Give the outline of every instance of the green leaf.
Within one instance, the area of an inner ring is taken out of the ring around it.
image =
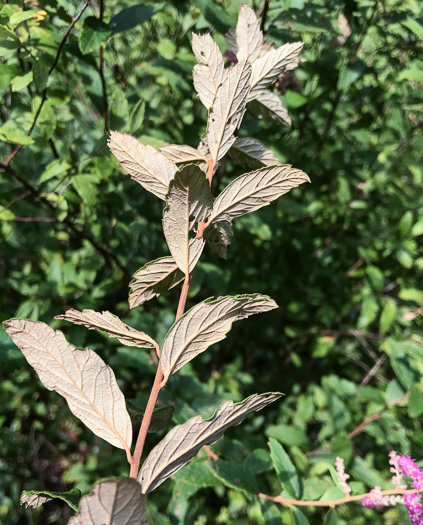
[[[236,490],[239,490],[246,494],[255,494],[259,491],[255,477],[248,472],[246,470],[243,465],[234,461],[224,461],[220,459],[213,463],[216,474],[223,482],[227,486]]]
[[[16,75],[16,71],[15,67],[1,63],[0,64],[0,88],[5,88],[9,87],[13,79]]]
[[[347,89],[354,83],[363,75],[365,71],[367,66],[363,61],[359,59],[354,62],[347,65],[341,68],[339,75],[338,84],[338,89],[343,90]]]
[[[20,43],[13,40],[0,40],[0,57],[4,57],[9,55],[14,52],[20,47]]]
[[[176,47],[175,45],[170,39],[166,38],[162,38],[159,42],[157,48],[158,53],[164,58],[167,60],[170,60],[174,58],[176,51]]]
[[[335,509],[330,509],[328,513],[326,515],[324,519],[323,525],[336,525],[339,523],[337,515]]]
[[[297,473],[294,465],[280,443],[273,438],[270,438],[268,443],[270,450],[271,458],[277,474],[284,489],[297,499],[301,498],[301,489]]]
[[[36,11],[32,9],[28,10],[20,10],[16,12],[10,16],[9,23],[10,27],[14,28],[21,23],[34,17],[36,13]]]
[[[331,450],[334,456],[340,456],[346,464],[348,462],[351,456],[353,451],[352,444],[351,440],[347,438],[345,434],[336,434],[332,440],[331,445]]]
[[[301,94],[297,92],[291,91],[288,90],[285,95],[285,100],[288,107],[293,108],[298,108],[304,105],[308,102],[308,99]]]
[[[412,418],[418,417],[423,414],[423,394],[417,386],[413,386],[410,392],[410,396],[408,400],[408,407],[407,405],[409,416]]]
[[[49,72],[49,68],[44,57],[40,55],[33,63],[32,68],[33,66],[33,78],[35,86],[38,92],[42,92],[46,88],[48,79]]]
[[[114,34],[131,29],[136,26],[145,22],[151,18],[155,14],[162,9],[165,4],[159,3],[161,4],[142,6],[144,5],[136,5],[124,9],[110,19],[109,25],[110,31]]]
[[[52,138],[57,124],[57,119],[55,110],[54,110],[50,101],[47,101],[43,106],[39,117],[37,121],[37,126],[41,131],[43,135],[46,139]]]
[[[15,215],[10,209],[3,207],[5,206],[0,206],[0,221],[13,221],[14,219]]]
[[[108,38],[112,33],[108,24],[105,23],[94,16],[90,16],[85,19],[79,40],[79,48],[84,55],[98,50],[100,47]]]
[[[25,490],[22,492],[21,501],[24,499],[24,495],[28,497],[35,496],[40,496],[55,499],[59,499],[66,502],[73,510],[77,511],[79,502],[81,497],[81,492],[78,488],[74,488],[66,492],[53,492],[45,490],[41,491],[29,490]],[[28,506],[33,506],[31,505],[25,505]]]
[[[410,269],[413,267],[414,261],[409,252],[402,248],[400,248],[396,253],[397,258],[401,265],[405,267],[406,269]]]
[[[398,77],[398,81],[405,80],[407,80],[419,82],[423,82],[423,70],[415,69],[404,69],[399,73]]]
[[[295,525],[310,525],[310,523],[308,519],[302,511],[298,508],[294,506],[291,509],[291,514],[294,519],[294,521]]]
[[[66,200],[63,195],[59,195],[55,193],[43,193],[42,196],[48,200],[56,208],[57,214],[57,219],[61,222],[66,218],[68,210],[68,205]]]
[[[258,474],[265,471],[272,469],[272,462],[269,454],[267,450],[259,448],[250,453],[244,462],[245,469],[253,474]]]
[[[84,174],[72,176],[72,183],[74,187],[78,194],[84,202],[89,206],[95,204],[98,195],[97,186],[98,178],[96,175]]]
[[[0,140],[10,143],[15,144],[29,145],[34,143],[34,140],[30,137],[23,131],[13,122],[10,120],[0,127]]]
[[[266,430],[266,436],[277,439],[281,443],[291,446],[295,445],[300,447],[304,446],[308,446],[308,439],[304,431],[293,427],[290,425],[281,424],[277,425],[270,425]]]
[[[32,82],[33,78],[33,72],[31,71],[27,73],[27,74],[14,77],[11,83],[11,87],[13,92],[17,92],[29,85]]]
[[[389,329],[392,325],[396,318],[397,308],[395,301],[391,299],[388,299],[382,311],[380,322],[380,333],[385,334]]]
[[[345,497],[345,493],[338,487],[330,487],[321,497],[319,501],[332,501],[343,498]]]
[[[143,124],[145,113],[145,104],[144,100],[140,99],[134,107],[130,114],[129,119],[129,123],[128,127],[131,134],[137,134],[135,133],[140,130]]]
[[[419,236],[423,234],[423,218],[420,218],[413,226],[411,230],[411,235],[414,237]]]
[[[67,161],[59,159],[55,159],[49,163],[46,167],[39,180],[39,184],[40,184],[60,174],[64,174],[70,167],[70,165]]]
[[[414,370],[410,367],[409,358],[399,349],[392,347],[390,354],[390,359],[392,367],[396,376],[404,388],[408,389],[415,384],[418,379]]]
[[[416,35],[419,39],[423,40],[423,26],[414,19],[409,17],[406,20],[401,22],[402,25],[406,27]]]

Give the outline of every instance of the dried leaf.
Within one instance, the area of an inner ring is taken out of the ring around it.
[[[178,172],[170,184],[166,207],[163,216],[163,230],[171,253],[179,268],[187,275],[192,271],[200,256],[204,246],[204,239],[190,239],[190,232],[196,223],[205,220],[210,213],[213,199],[211,194],[209,182],[200,168],[194,165],[188,165]]]
[[[184,145],[168,145],[160,148],[160,152],[164,154],[169,160],[175,164],[188,163],[196,162],[200,161],[207,161],[207,157],[194,148]]]
[[[235,140],[234,133],[240,125],[245,109],[246,101],[250,88],[251,67],[248,61],[239,62],[239,63],[230,70],[222,85],[218,91],[208,118],[207,138],[209,146],[211,157],[216,160],[220,160],[233,144]]]
[[[226,259],[228,246],[230,245],[232,239],[233,233],[233,228],[232,223],[224,222],[219,223],[214,223],[207,227],[204,233],[204,237],[208,245],[222,258]]]
[[[100,482],[95,485],[91,494],[84,496],[81,500],[78,513],[67,523],[70,525],[147,525],[145,505],[146,505],[146,498],[141,492],[139,483],[135,479],[129,478],[124,478],[119,481],[109,480]]]
[[[264,89],[257,92],[256,98],[248,104],[248,108],[254,113],[265,118],[271,118],[285,125],[291,126],[291,120],[286,109],[283,105],[281,99],[275,94],[266,89]]]
[[[218,197],[215,201],[209,223],[216,222],[230,222],[235,218],[256,210],[267,205],[271,202],[287,192],[305,182],[310,182],[309,177],[303,172],[288,165],[260,169],[241,176],[234,180]]]
[[[109,148],[119,161],[121,166],[139,183],[146,189],[161,199],[165,200],[169,184],[178,168],[161,153],[151,146],[142,144],[130,135],[117,132],[111,130],[108,142]]]
[[[146,494],[152,491],[196,456],[202,446],[214,444],[223,434],[227,428],[241,423],[249,413],[260,410],[269,404],[280,398],[283,394],[275,393],[269,394],[255,394],[240,403],[226,402],[222,404],[214,415],[209,420],[203,420],[201,416],[193,417],[183,424],[173,428],[165,437],[150,453],[142,467],[139,476],[142,492]]]
[[[199,64],[194,66],[193,73],[194,86],[201,101],[208,110],[211,107],[216,94],[226,75],[225,71],[223,58],[218,46],[213,40],[210,34],[200,35],[193,33],[192,38],[192,48],[195,56]]]
[[[29,490],[24,490],[21,495],[20,504],[26,507],[36,508],[53,499],[59,499],[66,502],[75,512],[78,508],[79,502],[81,498],[81,491],[77,488],[73,488],[66,492],[54,492],[46,490],[41,491]]]
[[[298,66],[298,56],[303,46],[303,42],[287,43],[278,48],[270,50],[263,56],[259,58],[252,64],[251,83],[251,90],[248,97],[248,101],[253,100],[262,89],[274,83],[282,72],[294,69]]]
[[[235,162],[244,166],[247,165],[257,168],[264,166],[272,166],[279,163],[279,160],[272,151],[265,147],[263,143],[254,138],[238,138],[232,147],[229,151],[231,157]]]
[[[31,508],[36,508],[53,499],[52,497],[34,493],[26,495],[24,490],[21,495],[20,502],[21,505],[25,505],[26,508],[30,507]]]
[[[146,301],[174,287],[184,279],[184,274],[179,269],[173,257],[163,257],[148,263],[141,268],[134,274],[133,279],[130,284],[129,305],[131,309],[142,304]]]
[[[164,383],[168,380],[169,376],[177,371],[188,362],[204,351],[211,345],[224,339],[234,321],[245,318],[251,315],[268,311],[277,308],[277,304],[267,296],[256,294],[243,295],[220,297],[216,299],[209,299],[193,307],[184,315],[176,321],[167,334],[163,344],[160,361],[164,377]]]
[[[94,310],[86,309],[81,312],[74,309],[68,309],[66,313],[55,317],[55,319],[65,320],[76,324],[84,326],[92,330],[97,330],[106,332],[109,336],[118,339],[123,345],[134,347],[152,349],[159,349],[158,343],[145,333],[136,330],[123,322],[116,316],[107,311],[99,312],[95,312]]]
[[[246,4],[242,4],[239,14],[238,21],[236,28],[236,37],[237,57],[239,61],[247,59],[252,63],[255,59],[259,57],[260,52],[264,39],[260,26],[254,11],[251,7]]]
[[[54,330],[44,323],[29,321],[22,319],[12,319],[4,323],[5,330],[20,349],[29,363],[35,370],[44,386],[50,390],[54,390],[65,398],[72,413],[97,435],[117,447],[125,450],[129,457],[132,438],[132,425],[126,409],[124,397],[118,386],[113,372],[96,353],[90,349],[80,350],[69,344],[62,333]]]

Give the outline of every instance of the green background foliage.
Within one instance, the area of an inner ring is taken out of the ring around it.
[[[213,448],[220,460],[211,463],[204,452],[148,497],[151,524],[326,524],[406,523],[408,519],[400,507],[374,512],[355,503],[329,511],[311,507],[295,511],[257,497],[257,492],[306,499],[343,497],[333,480],[336,455],[344,458],[355,494],[369,491],[375,484],[390,489],[388,453],[393,449],[423,460],[422,410],[423,332],[422,320],[423,220],[422,182],[423,22],[419,1],[319,0],[265,1],[265,38],[278,44],[300,40],[305,42],[298,70],[281,78],[277,88],[293,122],[291,128],[246,114],[240,136],[254,136],[269,146],[281,160],[305,171],[312,181],[252,215],[238,219],[226,262],[207,249],[194,275],[187,306],[211,296],[255,292],[271,295],[281,308],[236,324],[223,342],[213,346],[171,379],[160,402],[174,405],[173,425],[197,414],[210,415],[223,399],[241,400],[253,392],[282,391],[287,396],[228,432]],[[148,351],[124,347],[98,333],[52,320],[68,308],[108,310],[161,341],[174,318],[179,287],[131,311],[126,298],[131,275],[147,262],[168,253],[161,227],[162,203],[125,175],[107,149],[105,128],[129,133],[155,147],[170,142],[196,146],[205,129],[207,113],[193,90],[190,34],[214,28],[214,36],[224,52],[224,33],[236,23],[240,3],[236,0],[201,0],[138,4],[131,0],[109,0],[92,2],[70,33],[53,73],[49,73],[66,30],[84,2],[40,0],[36,8],[30,2],[6,1],[0,9],[0,321],[16,316],[41,321],[62,329],[72,344],[93,348],[113,368],[126,397],[142,410],[153,380],[154,364]],[[43,388],[18,349],[1,330],[0,441],[0,522],[7,524],[65,523],[72,511],[59,499],[31,512],[18,505],[22,489],[64,491],[76,486],[85,494],[99,477],[128,475],[125,457],[89,432],[70,413],[63,399]],[[244,170],[228,159],[212,181],[215,195]],[[160,430],[147,438],[147,453],[166,430]],[[28,132],[44,96],[45,102],[30,138]],[[343,35],[338,20],[342,12],[351,35]],[[355,432],[363,420],[376,414],[373,422]],[[34,14],[45,9],[45,19],[36,22]],[[21,144],[22,148],[7,165],[8,156]]]

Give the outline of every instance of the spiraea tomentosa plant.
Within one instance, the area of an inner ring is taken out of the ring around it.
[[[279,393],[255,394],[240,403],[224,402],[211,419],[205,420],[198,416],[174,427],[150,453],[140,469],[141,455],[159,393],[172,375],[214,343],[224,339],[233,322],[278,307],[273,300],[260,294],[236,295],[209,299],[184,312],[193,271],[207,242],[224,257],[233,234],[232,220],[258,209],[310,179],[305,173],[288,165],[280,165],[276,156],[259,141],[252,138],[236,138],[245,110],[252,105],[254,110],[288,125],[289,117],[280,100],[270,89],[280,74],[297,67],[302,43],[289,43],[277,48],[266,44],[253,9],[243,4],[236,28],[227,35],[231,54],[230,66],[226,67],[220,49],[209,34],[192,36],[192,48],[198,62],[193,71],[194,85],[201,101],[208,110],[207,132],[197,149],[182,145],[170,145],[157,149],[139,142],[129,135],[111,131],[108,145],[123,167],[141,186],[164,202],[163,230],[171,254],[148,263],[134,275],[129,296],[130,308],[136,307],[182,282],[182,287],[175,322],[167,334],[161,348],[152,337],[127,325],[110,313],[71,309],[57,318],[107,333],[125,345],[155,351],[159,359],[156,374],[135,447],[132,453],[133,429],[123,395],[112,371],[92,349],[80,350],[69,344],[61,333],[43,323],[17,319],[6,321],[5,329],[37,373],[44,386],[61,394],[67,401],[71,411],[96,434],[116,447],[124,450],[130,467],[130,478],[103,481],[95,485],[91,494],[81,499],[77,515],[70,520],[71,525],[110,523],[117,524],[146,523],[145,496],[195,457],[202,447],[214,444],[228,427],[239,424],[250,412],[259,410],[281,397]],[[216,169],[226,154],[260,168],[238,177],[215,199],[211,192],[211,183]],[[36,507],[58,493],[24,492],[21,502]],[[77,509],[71,495],[61,496]]]

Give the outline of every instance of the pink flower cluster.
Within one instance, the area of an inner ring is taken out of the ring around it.
[[[369,494],[363,498],[363,506],[370,508],[380,506],[394,505],[398,503],[404,503],[408,511],[411,525],[423,525],[423,507],[420,502],[421,498],[421,494],[408,493],[403,496],[399,495],[384,495],[380,487],[375,487]],[[413,459],[408,456],[400,456],[394,450],[390,454],[390,458],[389,462],[391,466],[390,470],[393,474],[392,478],[392,482],[397,489],[406,489],[407,485],[402,483],[402,477],[411,477],[413,489],[418,490],[423,490],[423,470],[418,467]]]
[[[347,481],[350,477],[349,475],[345,473],[344,461],[342,458],[338,457],[336,459],[336,464],[335,462],[339,482],[342,487],[343,490],[347,497],[351,492],[351,488],[348,484]]]

